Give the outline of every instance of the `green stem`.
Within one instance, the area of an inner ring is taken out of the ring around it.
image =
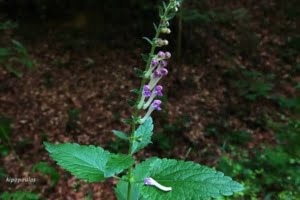
[[[148,59],[146,64],[145,71],[149,71],[148,70],[150,67],[151,61],[153,57],[156,47],[156,40],[159,36],[161,31],[162,25],[162,20],[157,28],[155,36],[152,41],[152,44]],[[131,166],[128,170],[128,181],[127,196],[127,200],[130,200],[131,198],[132,188],[132,184],[133,180],[132,173],[133,167]],[[129,148],[128,155],[132,156],[132,150],[134,139],[134,133],[136,129],[136,122],[133,122],[131,126],[131,134],[129,142]],[[139,91],[139,94],[136,102],[139,102],[142,96],[142,93],[143,87],[148,79],[149,78],[143,77],[143,79],[142,79]],[[138,117],[139,111],[139,109],[135,106],[134,108],[133,115],[132,115],[134,120]],[[170,10],[170,3],[169,3],[164,13],[163,18],[165,18],[168,14]]]

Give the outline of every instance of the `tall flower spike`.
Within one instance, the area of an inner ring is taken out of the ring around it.
[[[171,191],[172,189],[172,187],[167,187],[160,184],[152,178],[150,177],[144,179],[144,184],[148,186],[154,186],[163,191]]]
[[[146,97],[150,97],[151,95],[151,91],[149,85],[144,85],[142,93],[142,96],[140,101],[137,107],[139,108],[137,109],[141,109],[142,108]]]
[[[162,89],[164,88],[160,85],[156,85],[158,86],[155,86],[154,90],[151,95],[150,97],[144,105],[143,108],[144,109],[148,108],[151,103],[156,96],[163,96]]]
[[[151,114],[154,110],[161,110],[160,104],[161,106],[161,101],[159,100],[154,100],[153,103],[152,103],[144,117],[141,119],[140,118],[140,122],[139,120],[140,124],[144,123],[145,121]]]
[[[155,70],[152,75],[150,81],[148,85],[149,85],[151,91],[153,89],[162,77],[167,75],[168,74],[168,70],[165,68],[159,68]]]

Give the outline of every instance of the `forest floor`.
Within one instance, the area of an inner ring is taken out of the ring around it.
[[[88,194],[92,194],[93,199],[114,200],[113,188],[117,182],[110,180],[100,184],[87,184],[78,180],[54,164],[43,147],[43,140],[55,143],[71,142],[83,144],[91,144],[115,151],[120,150],[126,153],[126,147],[112,134],[112,130],[120,130],[129,131],[129,127],[121,122],[121,119],[130,117],[130,106],[125,102],[134,95],[130,90],[139,86],[140,81],[133,73],[133,67],[143,68],[143,63],[140,57],[141,48],[132,48],[128,51],[124,49],[105,49],[99,48],[83,49],[66,47],[65,42],[55,37],[55,33],[50,32],[38,41],[25,45],[36,64],[33,70],[23,70],[23,78],[17,78],[7,71],[4,67],[0,67],[0,113],[14,119],[11,143],[15,152],[11,151],[9,155],[1,158],[1,164],[9,177],[34,177],[38,180],[33,183],[8,184],[3,178],[0,183],[0,191],[13,191],[20,190],[36,192],[46,199],[84,199]],[[262,125],[265,117],[280,118],[279,105],[266,95],[257,97],[257,101],[250,101],[240,94],[234,83],[241,74],[230,73],[238,69],[253,69],[274,74],[276,78],[271,93],[292,97],[298,95],[291,83],[300,82],[300,74],[294,73],[292,64],[300,59],[299,55],[287,61],[278,56],[279,52],[276,48],[285,48],[285,36],[277,31],[292,26],[288,20],[282,20],[283,23],[269,22],[273,27],[267,27],[258,19],[264,14],[259,11],[251,12],[258,8],[254,6],[249,10],[252,16],[246,31],[254,32],[259,42],[254,48],[256,52],[250,54],[248,49],[241,53],[234,53],[228,60],[224,44],[233,44],[235,49],[241,45],[248,46],[249,41],[241,41],[249,36],[237,32],[239,24],[233,23],[231,28],[221,25],[217,27],[220,31],[223,44],[220,39],[209,35],[209,31],[195,29],[201,33],[194,36],[198,46],[205,40],[206,53],[200,63],[191,56],[198,56],[194,48],[188,46],[192,41],[184,41],[188,59],[178,63],[173,58],[168,67],[170,74],[160,83],[164,86],[163,110],[154,114],[155,133],[154,143],[136,155],[139,161],[152,156],[191,160],[210,166],[216,166],[228,139],[222,132],[241,130],[251,132],[251,139],[244,144],[250,152],[262,148],[262,144],[275,144],[274,134]],[[51,187],[50,178],[32,171],[32,165],[42,161],[50,163],[59,171],[61,178],[55,186]],[[10,31],[6,33],[6,38],[23,38]],[[278,20],[273,15],[270,20]]]

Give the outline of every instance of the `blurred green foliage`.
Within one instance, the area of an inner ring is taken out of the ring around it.
[[[59,174],[54,167],[51,166],[45,162],[40,162],[36,164],[32,167],[32,171],[35,172],[39,172],[44,175],[50,176],[51,178],[51,185],[54,186],[56,185],[60,178],[60,176]]]
[[[261,199],[269,199],[292,200],[296,200],[300,198],[300,148],[300,120],[288,120],[288,123],[281,123],[269,122],[269,127],[275,132],[277,140],[277,146],[264,145],[263,150],[256,150],[253,152],[248,152],[247,150],[243,150],[243,146],[230,146],[230,150],[221,157],[218,168],[226,174],[234,177],[242,181],[245,186],[245,191],[236,196],[236,199]]]
[[[68,111],[68,120],[66,126],[67,131],[74,130],[78,128],[78,124],[80,120],[80,114],[81,110],[78,108],[73,108]]]
[[[26,48],[19,42],[15,40],[11,40],[12,44],[10,47],[4,48],[0,48],[0,64],[2,64],[6,69],[8,71],[15,75],[16,77],[21,78],[23,74],[22,73],[17,67],[19,67],[19,65],[26,67],[28,69],[32,69],[34,66],[34,62],[30,57]]]
[[[29,192],[22,191],[18,191],[13,193],[5,192],[0,195],[0,199],[3,200],[37,200],[39,199],[38,194]]]
[[[271,73],[265,74],[261,72],[255,70],[239,69],[230,69],[232,70],[227,70],[226,74],[232,78],[231,83],[233,87],[237,88],[239,95],[243,96],[246,99],[250,101],[254,101],[261,97],[268,98],[273,88],[273,83],[271,82],[275,79],[275,75]]]

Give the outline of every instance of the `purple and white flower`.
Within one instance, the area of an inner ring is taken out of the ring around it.
[[[155,57],[153,60],[152,58],[151,64],[151,68],[154,68],[158,66],[159,62],[159,59],[158,61]]]
[[[168,74],[168,70],[165,68],[159,68],[155,70],[152,74],[149,84],[148,84],[150,88],[151,91],[157,84],[162,77],[167,75]]]
[[[161,101],[159,100],[154,100],[148,110],[144,117],[141,119],[140,118],[140,122],[139,120],[140,124],[144,123],[145,121],[151,114],[154,110],[161,110],[160,104],[161,106]]]
[[[166,67],[168,63],[166,60],[161,60],[159,63],[159,67]]]
[[[152,93],[150,88],[149,85],[144,85],[142,93],[142,96],[140,101],[137,107],[139,108],[137,109],[141,109],[142,108],[146,97],[150,97]]]
[[[143,110],[144,109],[148,108],[151,103],[156,96],[163,96],[162,89],[163,91],[163,87],[161,85],[157,85],[157,87],[156,85],[150,97],[147,101],[143,106]]]
[[[160,184],[155,180],[152,178],[150,177],[148,177],[144,179],[144,184],[148,186],[154,186],[163,191],[171,191],[172,189],[172,187],[167,187]]]

